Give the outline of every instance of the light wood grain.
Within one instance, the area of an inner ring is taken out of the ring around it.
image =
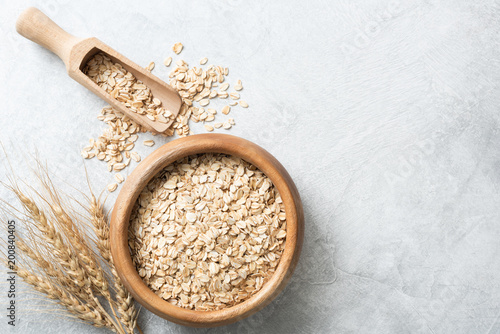
[[[299,194],[290,176],[285,169],[270,153],[255,144],[244,139],[233,136],[220,134],[202,134],[179,139],[164,145],[155,151],[139,164],[125,182],[116,201],[112,214],[110,235],[111,249],[117,271],[124,284],[138,302],[152,312],[168,320],[184,325],[196,327],[211,327],[229,324],[244,318],[260,310],[270,303],[284,288],[292,275],[298,261],[303,241],[304,227],[304,219],[302,206]],[[269,177],[280,193],[285,207],[287,223],[287,235],[285,248],[275,272],[261,290],[247,300],[232,307],[216,311],[194,311],[175,306],[162,299],[146,286],[138,274],[133,264],[128,245],[128,232],[130,215],[134,204],[142,190],[152,178],[167,166],[177,160],[187,156],[200,153],[222,153],[237,156],[256,166]]]
[[[16,24],[16,29],[21,35],[46,48],[60,57],[65,63],[68,75],[111,105],[115,109],[125,114],[135,121],[149,130],[156,133],[162,133],[168,129],[179,112],[182,102],[180,97],[176,91],[163,81],[117,52],[96,38],[78,38],[71,35],[62,29],[38,9],[32,7],[25,10],[19,17]],[[115,62],[119,63],[128,71],[150,88],[153,96],[159,99],[164,107],[175,115],[169,123],[163,123],[152,121],[145,116],[133,112],[122,103],[112,97],[84,74],[82,70],[88,60],[99,52],[105,53]]]

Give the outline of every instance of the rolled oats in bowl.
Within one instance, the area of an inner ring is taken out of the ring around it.
[[[200,154],[184,158],[168,166],[150,181],[140,194],[132,211],[129,230],[129,245],[133,261],[140,276],[147,286],[163,299],[180,307],[201,311],[219,310],[241,303],[260,290],[275,271],[285,247],[286,233],[286,219],[284,205],[277,190],[268,177],[254,166],[239,158],[222,154]]]

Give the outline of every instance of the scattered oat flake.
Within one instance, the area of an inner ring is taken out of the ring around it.
[[[230,93],[230,97],[234,100],[236,100],[240,98],[240,97],[239,93],[233,92],[234,93]]]
[[[146,70],[150,72],[155,68],[155,64],[154,62],[150,62],[146,68]]]
[[[113,192],[117,189],[118,185],[117,183],[112,183],[108,185],[107,188],[109,192]]]
[[[147,146],[151,147],[154,146],[155,142],[152,140],[146,140],[142,143],[146,146]]]
[[[208,99],[201,99],[203,100],[199,100],[201,101],[199,102],[202,107],[203,105],[203,107],[208,105],[210,102],[210,100]]]
[[[205,65],[207,63],[208,59],[209,58],[204,57],[206,58],[202,58],[200,61],[200,64],[203,65]]]
[[[233,106],[235,106],[239,103],[235,101],[232,101],[228,103],[230,104],[228,105]]]
[[[169,67],[171,65],[172,61],[172,56],[171,58],[170,56],[166,58],[163,63],[164,63],[165,66]]]
[[[183,44],[179,42],[177,43],[175,43],[173,47],[172,46],[172,50],[177,54],[181,54],[180,53],[183,49]]]
[[[239,101],[240,106],[244,108],[248,108],[249,104],[248,106],[248,103],[242,100]]]
[[[221,90],[219,91],[226,91],[229,87],[229,83],[225,83],[221,85],[219,89]]]
[[[231,123],[227,121],[223,123],[223,128],[227,130],[228,130],[233,126],[230,124]]]
[[[218,92],[218,97],[224,99],[228,97],[229,96],[228,92],[224,91],[220,92]]]
[[[231,109],[231,107],[229,106],[224,106],[222,109],[222,113],[225,115],[229,114],[229,113]]]
[[[124,177],[121,174],[117,173],[118,174],[114,174],[116,175],[114,176],[116,180],[118,183],[122,183],[124,181]]]
[[[238,80],[235,86],[234,87],[235,90],[240,91],[243,89],[242,83],[241,80]]]
[[[207,131],[212,132],[214,129],[214,127],[208,124],[205,124],[204,126]]]
[[[139,162],[141,161],[141,159],[140,155],[136,152],[131,152],[130,157],[131,155],[131,157],[134,161]]]
[[[126,166],[126,164],[122,163],[115,163],[113,166],[113,170],[118,171],[119,171],[125,168]]]
[[[217,123],[215,123],[214,126],[216,128],[221,128],[223,125],[223,123],[219,122]]]

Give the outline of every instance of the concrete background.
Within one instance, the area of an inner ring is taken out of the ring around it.
[[[264,311],[230,326],[213,329],[192,329],[169,323],[143,309],[138,322],[147,333],[500,333],[500,112],[500,0],[465,1],[242,1],[72,1],[66,0],[2,1],[0,15],[1,141],[18,176],[30,182],[31,154],[37,153],[61,183],[86,192],[85,172],[79,152],[89,138],[99,135],[105,126],[95,118],[104,103],[66,76],[64,65],[56,56],[16,34],[14,27],[17,15],[30,4],[39,7],[64,28],[78,36],[95,36],[139,64],[158,63],[154,73],[166,79],[169,71],[161,64],[175,42],[181,41],[186,47],[179,57],[194,65],[203,57],[209,57],[209,63],[229,66],[231,84],[241,78],[245,87],[241,94],[251,107],[231,112],[237,124],[228,133],[249,139],[270,151],[283,163],[295,181],[304,201],[306,220],[305,243],[300,263],[287,289]],[[100,333],[105,331],[63,318],[58,310],[20,286],[17,328],[6,326],[6,316],[0,314],[0,333]],[[101,190],[113,179],[101,162],[94,160],[85,162],[93,188]],[[161,139],[153,149],[137,145],[143,157],[169,139]],[[6,291],[0,293],[1,314],[7,305]],[[2,188],[0,197],[12,202],[10,195]],[[195,133],[205,132],[201,126],[194,126]],[[116,193],[107,200],[110,208]]]

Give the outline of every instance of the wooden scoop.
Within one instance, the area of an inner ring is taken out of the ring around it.
[[[69,76],[84,86],[111,105],[115,109],[121,112],[152,132],[161,133],[168,129],[179,112],[182,102],[180,97],[174,89],[158,78],[95,38],[78,38],[71,35],[62,29],[38,9],[32,7],[25,10],[19,17],[16,24],[16,29],[18,33],[58,55],[64,61]],[[135,113],[121,102],[115,99],[108,93],[94,82],[82,71],[89,59],[99,52],[105,53],[113,62],[121,64],[124,68],[149,87],[154,97],[160,99],[163,108],[170,111],[173,115],[169,124],[151,120],[144,115]]]

